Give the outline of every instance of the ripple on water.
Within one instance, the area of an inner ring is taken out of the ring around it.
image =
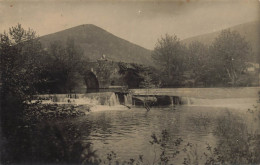
[[[184,140],[183,144],[190,142],[197,145],[198,150],[206,149],[206,143],[215,144],[216,138],[213,133],[213,130],[216,125],[216,119],[218,116],[225,115],[226,108],[221,108],[190,106],[179,106],[176,111],[169,108],[152,108],[150,112],[148,112],[142,108],[134,108],[130,110],[122,111],[105,111],[93,113],[74,121],[73,122],[81,128],[82,134],[87,136],[83,136],[84,141],[90,141],[93,145],[94,149],[98,150],[99,156],[105,158],[107,153],[113,151],[123,160],[128,160],[141,154],[149,158],[153,156],[152,148],[149,142],[153,133],[160,135],[161,131],[165,129],[169,132],[171,139],[175,139],[180,137]],[[170,147],[173,144],[169,144]]]

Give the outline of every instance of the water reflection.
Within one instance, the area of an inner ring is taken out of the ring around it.
[[[75,164],[86,163],[99,163],[108,159],[108,155],[112,150],[116,155],[116,160],[123,162],[127,160],[138,160],[142,154],[142,159],[148,162],[152,162],[156,159],[160,160],[161,153],[164,153],[164,160],[169,157],[169,162],[178,164],[183,163],[189,164],[206,163],[212,164],[221,163],[260,163],[260,139],[259,130],[260,126],[258,113],[254,110],[250,110],[242,112],[235,109],[220,108],[192,106],[178,106],[176,110],[169,108],[153,108],[148,112],[143,108],[134,108],[130,110],[105,111],[90,113],[83,117],[48,123],[45,122],[19,128],[17,134],[20,138],[9,139],[8,152],[12,153],[16,156],[9,159],[17,163],[71,163]],[[167,132],[167,140],[165,140],[162,148],[162,142],[151,144],[155,136],[159,139],[163,139],[162,131]]]
[[[169,135],[172,140],[168,140],[168,147],[170,151],[173,145],[174,147],[174,139],[182,138],[184,142],[180,147],[184,148],[187,143],[196,144],[201,155],[206,150],[207,144],[216,145],[216,136],[213,135],[216,124],[216,120],[218,117],[226,114],[226,110],[219,108],[199,107],[180,106],[175,111],[168,108],[154,108],[148,114],[144,108],[136,108],[126,111],[108,111],[91,113],[85,117],[72,121],[73,124],[78,126],[81,130],[83,135],[90,131],[89,136],[83,136],[85,137],[84,141],[91,142],[96,150],[101,159],[106,159],[107,153],[113,151],[117,154],[120,160],[128,160],[139,155],[143,155],[148,159],[152,159],[154,154],[149,142],[153,133],[159,135],[162,130],[166,129]],[[176,158],[176,160],[183,161],[183,154],[180,158]],[[91,130],[81,129],[83,128],[88,128]]]

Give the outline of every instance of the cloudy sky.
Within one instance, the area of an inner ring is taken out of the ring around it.
[[[19,22],[24,27],[29,27],[35,30],[39,36],[52,33],[83,24],[94,24],[120,37],[149,49],[153,49],[158,38],[166,33],[171,34],[175,34],[181,39],[205,33],[213,32],[228,27],[243,23],[259,20],[260,14],[260,0],[183,0],[161,1],[154,0],[138,1],[132,0],[124,1],[104,0],[102,1],[66,0],[22,0],[18,1],[6,0],[0,0],[0,33]]]

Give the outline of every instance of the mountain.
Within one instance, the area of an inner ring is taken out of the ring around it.
[[[84,52],[84,56],[92,61],[94,61],[101,58],[104,53],[108,60],[119,61],[130,63],[136,63],[150,65],[152,64],[151,55],[151,51],[142,47],[120,38],[108,32],[101,28],[91,24],[85,24],[51,34],[40,37],[40,41],[44,48],[48,48],[51,42],[59,40],[63,43],[66,43],[67,38],[73,38],[76,44],[77,44],[82,48]]]
[[[255,60],[256,57],[260,55],[260,21],[253,21],[255,22],[250,22],[234,26],[229,28],[229,29],[233,31],[234,30],[236,31],[248,41],[252,48],[252,50],[254,54],[254,58],[250,60]],[[221,31],[217,31],[217,32],[210,33],[196,36],[182,40],[182,42],[188,45],[189,44],[194,41],[198,41],[208,45],[214,42],[215,38],[221,33]]]

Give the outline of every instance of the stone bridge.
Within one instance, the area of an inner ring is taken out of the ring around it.
[[[139,74],[141,72],[146,72],[147,68],[140,64],[136,64],[120,62],[117,62],[105,59],[106,58],[102,58],[98,60],[93,62],[89,62],[86,65],[85,71],[81,72],[81,76],[80,81],[81,81],[81,85],[77,85],[81,88],[74,90],[77,93],[94,92],[103,91],[118,92],[125,93],[127,88],[138,88],[140,84],[140,82],[144,80],[143,79]]]
[[[86,72],[83,75],[84,82],[80,89],[75,91],[82,93],[86,92],[96,92],[104,90],[106,91],[117,87],[119,88],[124,85],[124,83],[122,77],[119,73],[119,69],[118,62],[111,61],[105,60],[98,60],[94,62],[89,62],[86,67],[88,68]]]

